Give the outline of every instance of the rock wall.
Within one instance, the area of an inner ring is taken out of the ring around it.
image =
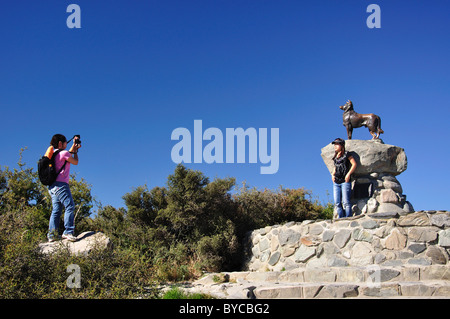
[[[291,222],[283,225],[270,226],[248,233],[248,246],[246,270],[255,271],[280,271],[306,267],[335,267],[376,265],[389,266],[418,265],[449,265],[450,243],[450,211],[421,211],[400,216],[397,212],[361,215],[353,217],[330,220],[313,221],[307,220],[300,223]]]
[[[396,177],[407,169],[407,158],[404,149],[397,146],[385,144],[381,139],[376,140],[346,140],[346,150],[352,154],[358,164],[357,168],[352,177],[352,208],[354,215],[369,213],[384,212],[395,212],[401,215],[413,212],[414,208],[403,193],[403,189]],[[334,146],[330,144],[321,149],[321,156],[330,173],[333,169]]]

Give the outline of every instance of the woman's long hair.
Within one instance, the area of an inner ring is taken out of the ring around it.
[[[338,144],[342,146],[342,154],[345,154],[345,145],[341,144]],[[334,160],[337,156],[340,151],[335,151],[335,153],[332,159]]]

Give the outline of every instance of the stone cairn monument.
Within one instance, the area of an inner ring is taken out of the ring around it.
[[[346,150],[352,154],[358,164],[356,170],[352,176],[352,205],[353,215],[368,214],[378,213],[388,216],[403,215],[414,212],[413,207],[404,194],[401,184],[396,177],[407,169],[407,158],[404,149],[397,146],[385,144],[381,139],[375,139],[371,140],[346,140]],[[333,163],[332,158],[334,154],[334,148],[331,143],[321,149],[321,156],[331,174],[333,167]]]

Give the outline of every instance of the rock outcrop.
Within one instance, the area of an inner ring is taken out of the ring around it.
[[[79,234],[77,237],[78,240],[76,242],[72,242],[65,239],[59,241],[49,242],[39,244],[39,248],[43,254],[50,254],[57,251],[59,249],[67,249],[72,254],[76,255],[83,254],[87,255],[92,249],[96,248],[104,249],[111,248],[112,246],[111,240],[104,234],[100,232],[89,231]]]
[[[404,149],[393,145],[384,144],[382,140],[346,140],[346,150],[352,154],[358,164],[357,168],[352,177],[352,197],[351,202],[354,215],[369,213],[396,213],[403,215],[414,211],[412,204],[406,200],[406,195],[403,194],[403,189],[396,177],[407,169],[407,158]],[[334,145],[330,144],[321,149],[321,157],[331,174],[333,168]]]

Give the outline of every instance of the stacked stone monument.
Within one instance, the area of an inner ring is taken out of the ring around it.
[[[397,146],[385,144],[381,139],[375,139],[373,140],[346,140],[345,143],[346,150],[352,154],[358,164],[356,170],[352,176],[352,208],[354,215],[378,213],[385,215],[404,215],[415,211],[410,202],[406,200],[401,184],[396,177],[407,169],[407,158],[404,149]],[[321,149],[321,155],[331,175],[333,168],[334,145],[330,144]]]

